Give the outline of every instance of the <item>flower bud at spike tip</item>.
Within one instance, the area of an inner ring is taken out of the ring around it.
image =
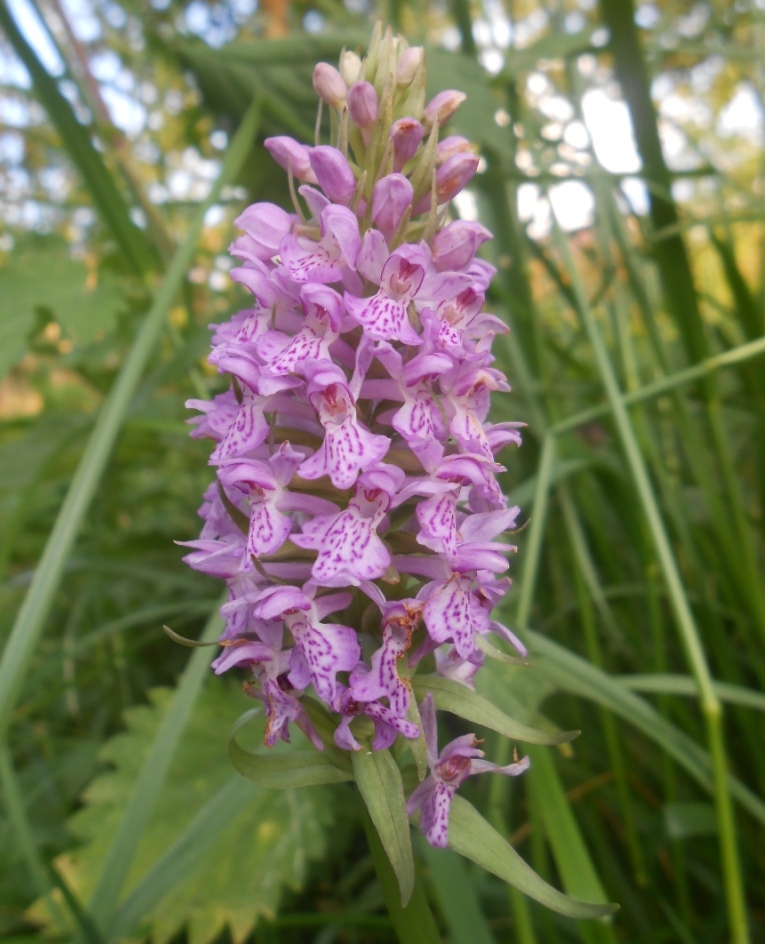
[[[359,127],[363,129],[368,129],[376,122],[378,115],[378,104],[377,95],[373,86],[367,82],[357,82],[349,88],[347,99],[348,107],[351,120]]]
[[[348,203],[353,195],[356,185],[356,179],[343,154],[335,148],[328,146],[319,146],[311,149],[310,158],[311,167],[315,174],[318,182],[325,194],[330,200],[344,204]]]
[[[457,136],[451,136],[439,141],[436,151],[436,167],[439,167],[456,154],[468,153],[472,153],[472,148],[470,142],[463,137]]]
[[[396,67],[396,81],[399,86],[407,86],[412,83],[418,70],[423,66],[425,57],[423,47],[410,47],[402,52],[399,56]]]
[[[354,83],[359,80],[361,71],[361,58],[354,52],[345,50],[341,53],[339,70],[346,86],[350,86]]]
[[[510,389],[491,352],[492,340],[506,328],[482,307],[495,269],[475,254],[491,234],[480,223],[449,219],[446,205],[472,178],[479,162],[466,139],[454,135],[438,142],[440,128],[465,97],[457,91],[442,92],[424,106],[424,54],[377,27],[368,60],[344,51],[339,69],[321,62],[313,73],[319,99],[342,113],[331,118],[332,139],[310,146],[285,136],[267,138],[266,147],[281,167],[302,184],[293,192],[296,213],[262,201],[237,216],[232,279],[252,294],[251,304],[214,328],[210,362],[229,384],[210,401],[192,400],[194,437],[212,439],[210,463],[214,476],[200,508],[201,534],[186,544],[188,566],[227,582],[222,649],[213,671],[245,673],[244,693],[263,703],[265,744],[271,747],[297,727],[319,751],[332,741],[338,751],[375,751],[423,738],[430,772],[407,800],[432,845],[446,845],[451,800],[465,778],[488,771],[515,777],[529,765],[526,759],[500,768],[484,759],[474,735],[465,734],[438,751],[435,700],[426,694],[417,713],[410,677],[434,672],[454,685],[472,686],[496,635],[523,651],[520,642],[491,613],[510,588],[507,534],[516,527],[519,508],[509,507],[498,481],[500,450],[521,444],[517,423],[488,421],[492,395]],[[316,699],[322,704],[321,738],[312,725]]]
[[[437,94],[426,106],[424,110],[423,123],[428,131],[437,119],[441,128],[449,120],[466,98],[464,93],[453,90],[448,90]]]
[[[400,171],[404,166],[415,154],[424,136],[424,130],[420,122],[413,118],[406,117],[398,120],[391,126],[390,137],[393,143],[394,159],[394,170]]]
[[[318,63],[314,69],[313,78],[313,86],[318,96],[327,104],[334,108],[342,108],[345,103],[347,90],[345,81],[339,71],[334,67],[326,63]]]
[[[297,180],[309,183],[316,183],[316,177],[310,165],[310,148],[285,135],[267,138],[264,143],[268,151],[281,167],[291,173]]]
[[[436,202],[438,206],[448,202],[454,198],[475,175],[480,158],[473,154],[459,153],[449,158],[436,172]],[[426,212],[431,204],[431,195],[427,194],[414,206],[413,214],[417,215]]]

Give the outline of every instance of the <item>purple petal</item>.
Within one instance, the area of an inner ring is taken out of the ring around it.
[[[412,186],[408,179],[401,174],[395,173],[382,178],[375,184],[372,201],[372,219],[389,241],[402,219],[407,208],[411,207],[414,193]]]
[[[436,782],[422,804],[420,827],[429,844],[437,848],[446,848],[448,844],[448,825],[449,815],[455,790],[442,783]]]
[[[382,291],[370,298],[362,299],[346,294],[345,301],[348,311],[367,331],[372,338],[383,340],[396,340],[409,345],[418,345],[423,342],[410,323],[406,305],[391,298]]]
[[[342,152],[336,148],[329,146],[323,145],[311,148],[310,157],[311,166],[322,189],[329,199],[338,203],[347,204],[351,199],[355,191],[356,181],[354,174]]]
[[[310,183],[316,183],[316,177],[310,166],[308,147],[287,136],[274,136],[266,139],[264,143],[266,148],[281,167],[291,173],[296,179]]]
[[[469,658],[475,647],[475,632],[486,632],[490,623],[486,610],[482,607],[472,591],[470,578],[455,574],[447,582],[429,596],[424,607],[423,617],[430,636],[438,642],[453,641],[456,649],[463,658]]]
[[[278,253],[281,241],[290,231],[296,217],[271,203],[258,203],[248,207],[241,215],[234,220],[234,225],[245,233],[247,238],[243,245],[249,251],[262,261],[268,261]],[[234,248],[241,240],[236,240],[231,248],[231,252],[236,255],[243,255]]]

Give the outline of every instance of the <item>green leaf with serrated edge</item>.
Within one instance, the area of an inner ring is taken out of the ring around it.
[[[414,890],[415,871],[406,805],[400,770],[388,750],[373,751],[362,750],[353,752],[351,756],[355,780],[398,881],[402,907],[406,906]]]
[[[480,724],[509,738],[524,742],[551,746],[573,740],[579,733],[578,731],[556,732],[544,732],[512,719],[497,708],[489,701],[458,682],[437,676],[414,676],[411,680],[413,689],[419,700],[431,691],[437,709],[451,712],[469,721]]]
[[[602,918],[614,913],[619,905],[589,903],[570,898],[550,885],[535,872],[516,851],[478,812],[468,801],[456,795],[453,800],[449,820],[449,847],[552,910],[569,917],[581,920]]]
[[[128,939],[140,923],[142,939],[151,937],[153,944],[164,944],[186,927],[194,944],[208,944],[229,927],[235,940],[245,940],[260,916],[273,917],[286,888],[298,889],[304,880],[309,861],[323,855],[334,814],[332,807],[336,791],[318,787],[308,790],[270,790],[240,781],[247,788],[229,806],[229,817],[218,816],[200,823],[198,813],[232,778],[231,764],[226,754],[226,741],[232,718],[241,712],[243,697],[240,689],[212,679],[201,691],[172,763],[153,815],[143,833],[119,903],[128,904],[170,849],[183,842],[183,865],[160,899],[140,893],[146,910],[130,906],[131,927],[120,924],[120,939]],[[151,704],[130,709],[126,714],[126,731],[109,740],[100,755],[112,768],[95,779],[86,792],[83,807],[66,824],[79,843],[57,860],[56,866],[79,899],[87,901],[99,877],[116,828],[144,758],[171,703],[172,692],[162,688],[151,693]],[[31,909],[32,919],[48,924],[62,938],[71,940],[71,929],[56,926],[41,901]],[[296,746],[283,744],[273,750],[283,755],[306,748],[301,733],[292,731]],[[262,734],[241,732],[242,745],[252,750]],[[186,843],[189,830],[200,851],[196,856]]]
[[[261,715],[261,709],[245,713],[235,724],[229,742],[229,756],[233,765],[238,772],[261,787],[280,789],[287,789],[353,780],[352,774],[337,767],[327,755],[314,749],[307,751],[290,751],[286,753],[259,753],[243,748],[236,739],[236,734],[257,715]]]

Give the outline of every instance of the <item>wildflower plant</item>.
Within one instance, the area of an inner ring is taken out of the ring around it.
[[[475,254],[492,235],[480,223],[451,218],[448,204],[476,174],[479,159],[466,139],[441,132],[466,96],[447,90],[426,101],[424,52],[378,27],[365,57],[345,51],[338,67],[317,64],[313,83],[320,100],[316,142],[312,147],[285,136],[268,139],[265,146],[287,174],[294,204],[290,212],[269,202],[249,206],[235,221],[241,233],[230,248],[239,263],[231,277],[253,294],[251,305],[214,329],[210,362],[230,379],[230,388],[210,401],[192,400],[194,435],[215,441],[210,461],[216,472],[200,510],[203,529],[185,559],[192,568],[225,579],[229,591],[215,673],[243,672],[245,692],[263,705],[245,714],[236,729],[263,715],[265,745],[288,742],[296,726],[312,748],[252,754],[231,738],[231,756],[238,769],[260,784],[284,788],[354,780],[396,876],[404,904],[413,891],[415,875],[409,830],[411,816],[432,846],[455,848],[552,907],[584,918],[608,910],[567,899],[536,876],[497,832],[456,792],[467,777],[488,772],[517,777],[530,765],[525,756],[503,766],[486,761],[472,732],[438,749],[438,712],[448,712],[517,740],[550,745],[573,736],[539,732],[508,717],[474,691],[474,678],[498,637],[525,656],[523,644],[491,614],[509,588],[507,535],[515,528],[520,509],[509,507],[497,480],[500,452],[520,445],[519,423],[489,423],[491,394],[510,390],[491,353],[493,338],[508,328],[483,306],[494,268]],[[330,112],[330,144],[319,141],[323,108]]]

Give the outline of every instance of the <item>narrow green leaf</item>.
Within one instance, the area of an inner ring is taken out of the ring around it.
[[[105,223],[109,228],[135,273],[141,277],[148,272],[156,260],[145,234],[131,220],[128,206],[91,138],[90,131],[78,122],[70,103],[62,94],[55,79],[51,77],[16,25],[7,4],[0,4],[0,26],[30,75],[38,98],[60,135],[67,153],[79,170]]]
[[[449,847],[552,910],[569,917],[581,920],[603,918],[617,911],[618,905],[584,902],[568,897],[550,885],[534,872],[531,868],[509,843],[482,817],[468,801],[456,795],[452,803],[449,825]]]
[[[533,747],[528,751],[532,761],[528,774],[528,789],[534,793],[546,835],[551,846],[556,865],[567,893],[597,903],[606,904],[608,899],[586,846],[559,777],[550,752],[544,749]],[[602,926],[593,935],[583,928],[583,937],[599,942],[615,942],[612,930]]]
[[[708,803],[690,802],[673,802],[664,804],[662,811],[666,832],[672,839],[686,839],[693,836],[713,835],[717,833],[717,822],[713,805]]]
[[[188,827],[154,864],[120,907],[112,924],[112,938],[118,940],[125,938],[153,911],[159,906],[163,899],[188,878],[198,866],[203,857],[209,861],[211,848],[219,841],[221,835],[230,824],[232,810],[245,808],[252,800],[252,787],[238,776],[233,775],[210,798],[200,809]]]
[[[664,718],[646,701],[631,691],[621,679],[615,678],[551,640],[534,631],[526,630],[526,636],[532,649],[537,655],[538,670],[560,689],[591,700],[609,709],[640,730],[660,746],[708,792],[714,792],[710,755],[691,738]],[[730,775],[730,794],[761,823],[765,825],[765,802],[738,779]]]
[[[655,673],[618,676],[615,680],[632,690],[648,693],[669,694],[697,697],[698,688],[694,679],[688,675],[676,674]],[[739,685],[713,680],[713,688],[721,701],[745,706],[760,711],[765,711],[765,694]]]
[[[487,920],[483,914],[478,893],[478,882],[473,881],[464,859],[450,849],[437,849],[431,846],[420,835],[417,849],[427,863],[429,874],[441,911],[445,917],[453,944],[496,944]]]
[[[413,892],[415,880],[415,870],[406,805],[400,770],[388,750],[371,751],[363,750],[353,752],[352,761],[354,778],[398,881],[402,907],[406,906]]]
[[[459,683],[440,676],[413,676],[412,687],[418,699],[422,699],[428,692],[432,693],[437,709],[448,711],[474,723],[480,724],[509,738],[523,742],[550,746],[571,741],[579,735],[579,731],[553,732],[544,732],[512,719],[486,699]]]

